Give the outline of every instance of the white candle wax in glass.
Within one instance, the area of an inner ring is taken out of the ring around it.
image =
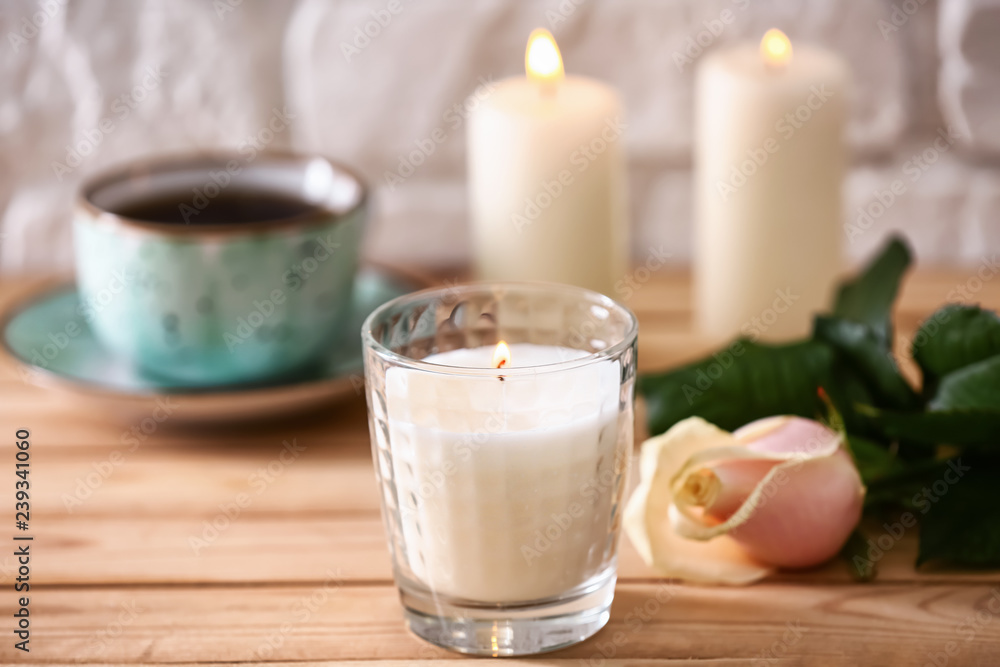
[[[396,576],[411,629],[433,642],[467,652],[495,655],[526,655],[587,637],[604,624],[613,593],[620,504],[632,442],[632,400],[635,369],[635,320],[625,308],[595,293],[559,285],[495,284],[421,293],[392,302],[372,315],[365,327],[366,364],[373,445]]]
[[[414,372],[399,368],[388,369],[386,380],[387,411],[397,490],[415,502],[402,504],[401,524],[409,562],[414,574],[429,588],[454,597],[489,602],[541,600],[584,583],[605,566],[609,509],[613,499],[619,423],[618,405],[620,366],[616,360],[555,373],[480,380]],[[554,346],[512,344],[512,368],[550,364],[586,356],[585,352]],[[426,363],[490,369],[494,346],[438,353],[423,359]]]

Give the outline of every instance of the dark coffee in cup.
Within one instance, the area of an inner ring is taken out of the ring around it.
[[[123,217],[150,222],[172,224],[217,225],[254,223],[290,219],[318,213],[322,210],[316,203],[282,193],[241,189],[230,187],[205,203],[193,201],[192,192],[158,193],[145,199],[133,200],[115,208],[112,212]],[[198,203],[202,203],[202,208],[196,207]]]

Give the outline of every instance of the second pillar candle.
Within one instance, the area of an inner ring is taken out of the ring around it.
[[[846,64],[837,55],[812,47],[796,48],[794,55],[788,37],[776,30],[767,33],[759,49],[749,44],[711,53],[700,63],[696,84],[695,188],[696,218],[695,287],[697,321],[703,334],[720,339],[741,336],[779,341],[804,336],[809,332],[814,314],[828,306],[833,285],[841,266],[841,188],[844,165],[843,131],[848,81]]]
[[[561,57],[551,34],[540,29],[530,36],[526,57],[527,77],[513,77],[500,82],[490,96],[470,116],[468,130],[468,162],[473,239],[477,277],[488,280],[538,280],[573,284],[614,296],[615,284],[626,276],[628,257],[628,226],[625,169],[621,145],[624,122],[621,105],[614,90],[601,82],[583,77],[564,77]]]

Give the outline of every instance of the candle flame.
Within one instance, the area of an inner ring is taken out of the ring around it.
[[[538,28],[531,33],[528,40],[525,56],[525,65],[528,78],[532,80],[544,83],[557,83],[564,78],[564,67],[559,49],[551,33],[546,29]]]
[[[492,363],[493,367],[498,369],[510,363],[511,359],[511,354],[509,346],[505,341],[501,340],[497,345],[493,355],[493,359]]]
[[[792,48],[790,40],[781,30],[775,29],[770,29],[765,34],[761,41],[760,48],[761,55],[764,61],[767,65],[778,66],[786,64],[790,59],[792,55]]]

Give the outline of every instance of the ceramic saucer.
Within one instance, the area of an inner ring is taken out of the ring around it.
[[[341,344],[331,349],[329,355],[299,374],[265,383],[195,388],[151,375],[101,346],[78,311],[79,301],[75,286],[64,284],[39,291],[6,312],[0,321],[0,345],[16,363],[22,379],[31,384],[62,391],[120,419],[130,421],[147,417],[159,406],[161,415],[168,406],[172,422],[222,422],[275,417],[313,409],[345,397],[363,394],[362,350],[359,331],[364,318],[385,301],[427,286],[419,279],[394,275],[379,269],[365,268],[356,279],[350,327]]]

